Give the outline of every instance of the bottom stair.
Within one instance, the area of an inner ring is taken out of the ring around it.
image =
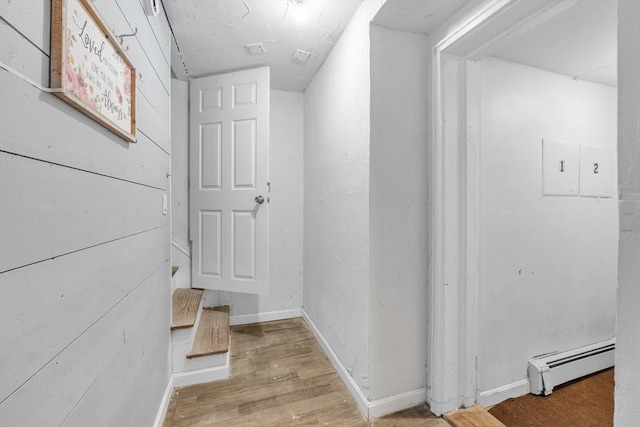
[[[186,355],[187,359],[225,353],[229,351],[229,306],[222,306],[213,308],[203,308],[191,352]]]

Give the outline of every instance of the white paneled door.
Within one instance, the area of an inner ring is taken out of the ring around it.
[[[214,76],[192,79],[190,83],[190,238],[192,242],[192,287],[258,294],[268,294],[268,167],[269,121],[269,68],[260,68]]]

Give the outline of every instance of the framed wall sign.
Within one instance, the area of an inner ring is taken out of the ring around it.
[[[88,0],[52,0],[51,21],[51,56],[50,79],[51,87],[60,90],[56,95],[71,105],[129,142],[136,142],[136,69],[115,37]]]

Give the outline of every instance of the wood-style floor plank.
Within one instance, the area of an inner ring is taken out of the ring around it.
[[[176,389],[172,398],[165,421],[164,427],[256,426],[304,426],[321,425],[351,427],[448,427],[448,423],[430,414],[428,407],[424,405],[371,421],[366,420],[303,320],[299,318],[287,320],[232,327],[230,353],[231,379]]]
[[[199,289],[187,289],[177,288],[172,295],[172,322],[171,329],[192,328],[195,322],[203,291]]]

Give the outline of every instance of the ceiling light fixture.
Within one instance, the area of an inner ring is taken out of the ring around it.
[[[303,0],[289,0],[288,12],[289,11],[293,19],[297,24],[304,24],[308,18],[308,10],[304,6]]]

